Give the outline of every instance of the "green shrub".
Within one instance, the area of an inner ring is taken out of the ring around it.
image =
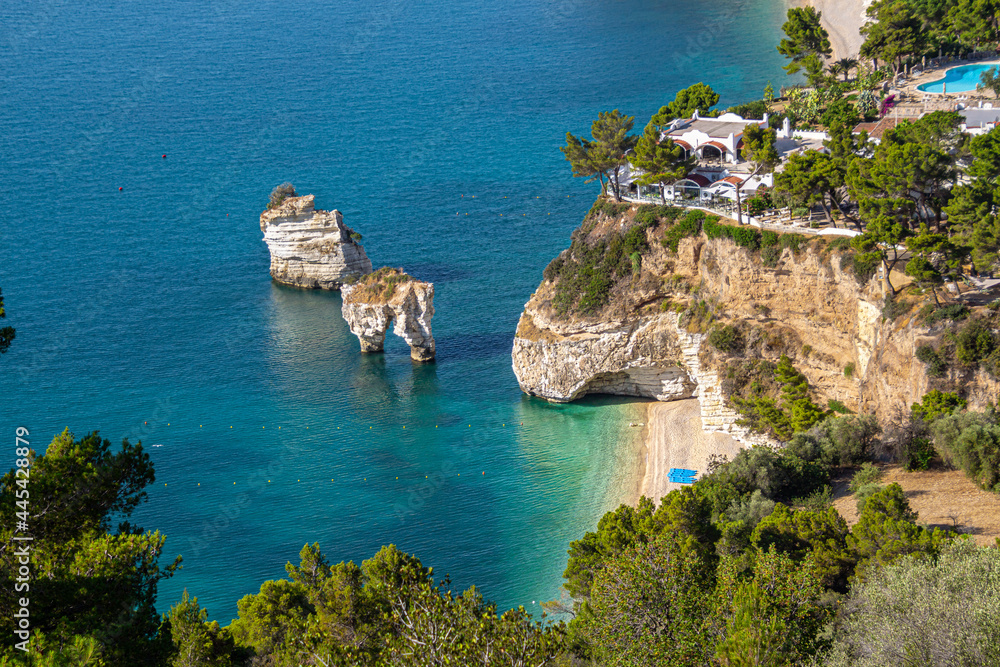
[[[633,222],[640,224],[652,224],[658,222],[673,223],[685,209],[679,207],[656,205],[640,205],[634,217]]]
[[[746,119],[761,119],[769,111],[767,103],[763,100],[753,100],[755,101],[746,102],[729,107],[725,113],[734,113]]]
[[[943,377],[947,371],[948,367],[947,361],[940,355],[930,345],[925,345],[917,348],[915,355],[917,359],[927,365],[927,375],[930,377]]]
[[[825,512],[833,505],[833,494],[830,485],[824,485],[823,487],[806,496],[793,499],[791,504],[795,507],[814,512]]]
[[[981,366],[995,379],[1000,379],[1000,345],[987,358],[981,361]]]
[[[275,187],[270,195],[267,209],[271,210],[280,206],[286,198],[298,196],[293,185],[291,183],[285,182]]]
[[[680,221],[675,223],[666,230],[661,240],[661,245],[676,253],[680,240],[686,237],[695,236],[701,231],[703,222],[708,217],[706,213],[698,209],[692,209],[686,213]]]
[[[936,308],[932,305],[928,304],[921,309],[919,316],[927,325],[932,325],[940,321],[947,320],[958,321],[967,318],[970,313],[969,308],[963,304],[949,304],[951,305]]]
[[[351,231],[350,233],[350,237],[355,243],[359,243],[361,242],[363,238],[362,234],[357,232]]]
[[[760,241],[761,248],[770,248],[779,244],[781,235],[776,232],[768,230],[764,230],[761,235],[761,243]]]
[[[828,401],[828,409],[832,412],[839,414],[855,414],[851,410],[844,405],[841,401],[833,399]]]
[[[954,393],[940,391],[935,389],[927,393],[922,397],[921,402],[912,404],[911,409],[912,415],[927,422],[932,422],[937,418],[951,414],[964,409],[967,405],[967,401]]]
[[[761,246],[761,233],[757,230],[752,228],[731,226],[718,223],[717,219],[706,219],[703,224],[702,229],[708,238],[713,239],[728,238],[734,241],[738,245],[746,248],[752,251],[758,250]]]
[[[801,351],[803,357],[810,355],[813,349],[811,346],[812,345],[804,344]]]
[[[879,482],[884,477],[884,472],[872,463],[864,463],[858,471],[853,475],[848,487],[851,494],[856,494],[860,488],[866,485]]]
[[[709,305],[709,303],[703,300],[694,300],[683,312],[679,320],[680,325],[684,327],[689,333],[704,333],[708,331],[710,326],[714,320],[714,315]]]
[[[713,328],[708,337],[708,342],[719,351],[728,354],[737,355],[742,353],[745,348],[745,341],[743,335],[736,327],[729,325],[718,325]]]
[[[801,246],[808,241],[807,237],[803,235],[792,233],[787,233],[780,236],[780,244],[782,248],[788,248],[797,254],[800,250]]]
[[[775,267],[780,259],[782,251],[780,247],[773,245],[765,247],[761,249],[761,260],[763,265],[767,267]]]
[[[841,269],[845,268],[845,261],[861,284],[867,283],[876,273],[880,264],[881,260],[877,253],[855,253],[853,254],[846,254],[843,256]]]
[[[873,459],[881,429],[874,415],[849,415],[841,417],[829,417],[822,422],[819,427],[825,438],[822,444],[823,460],[829,465],[852,465]]]
[[[901,454],[903,468],[908,472],[920,471],[928,469],[936,454],[936,452],[931,441],[926,438],[917,437],[911,439],[904,443]]]
[[[852,378],[856,367],[853,362],[849,362],[849,363],[845,365],[843,372],[846,378]]]
[[[723,391],[729,395],[732,406],[741,413],[740,424],[759,432],[772,434],[780,440],[787,441],[797,432],[807,430],[825,417],[825,412],[811,400],[809,386],[805,377],[796,370],[787,356],[783,355],[778,364],[773,366],[761,361],[749,361],[727,367],[727,376],[723,382]],[[767,375],[766,370],[771,368],[773,372]]]
[[[827,245],[827,249],[830,251],[852,251],[851,237],[844,237],[840,236],[833,239]]]
[[[546,267],[543,277],[556,283],[553,304],[558,314],[564,316],[572,312],[588,315],[598,312],[608,303],[612,289],[617,281],[635,273],[641,268],[641,255],[648,249],[647,230],[657,223],[654,217],[632,225],[623,231],[614,231],[597,240],[589,240],[583,227],[574,232],[570,247]],[[604,203],[599,210],[606,213],[610,204]]]
[[[859,514],[863,511],[865,505],[869,498],[870,498],[881,491],[885,488],[883,485],[874,482],[859,486],[856,490],[852,491],[852,495],[855,497],[857,510]]]
[[[957,334],[955,351],[958,361],[966,365],[977,365],[982,360],[987,358],[997,347],[996,337],[984,319],[969,321]]]
[[[890,321],[893,321],[905,313],[910,309],[908,305],[897,300],[891,295],[886,297],[881,313],[883,318]]]
[[[752,216],[756,216],[773,207],[773,205],[769,198],[758,196],[754,196],[747,200],[747,212]]]
[[[1000,493],[1000,427],[996,423],[996,413],[992,411],[984,413],[967,413],[946,415],[935,421],[931,428],[935,447],[940,453],[945,463],[962,470],[983,489]]]

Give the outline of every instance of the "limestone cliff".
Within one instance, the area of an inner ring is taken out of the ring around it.
[[[271,276],[280,283],[305,288],[338,289],[347,281],[372,272],[372,266],[362,246],[352,238],[353,232],[345,226],[340,211],[315,210],[313,195],[287,197],[277,206],[263,212],[260,217],[260,226],[271,256],[270,269]]]
[[[670,224],[652,221],[632,210],[592,214],[574,236],[573,245],[546,269],[546,278],[527,303],[519,321],[512,354],[514,372],[523,391],[554,401],[570,401],[590,393],[611,394],[669,400],[698,397],[705,430],[728,432],[744,442],[761,441],[736,424],[739,415],[731,408],[726,391],[726,377],[732,357],[706,344],[707,332],[720,324],[735,324],[752,343],[753,355],[773,361],[785,353],[808,379],[820,402],[835,400],[858,412],[878,413],[882,419],[907,409],[929,389],[960,379],[972,407],[981,407],[996,394],[997,382],[981,370],[972,377],[931,380],[915,353],[918,346],[939,343],[944,329],[918,324],[914,308],[893,320],[882,317],[884,298],[878,280],[859,282],[842,250],[821,237],[799,237],[789,244],[775,245],[764,262],[760,251],[751,251],[728,238],[709,238],[701,232],[669,239]]]
[[[435,358],[435,344],[430,325],[434,314],[434,287],[432,283],[415,280],[400,270],[383,268],[351,285],[345,285],[341,290],[343,300],[342,313],[351,330],[359,339],[362,352],[379,352],[383,350],[386,332],[392,322],[394,334],[403,338],[411,349],[411,358],[417,361],[426,362]]]

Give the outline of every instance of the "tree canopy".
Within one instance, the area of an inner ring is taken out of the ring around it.
[[[661,140],[661,129],[651,121],[646,127],[643,134],[638,140],[633,152],[629,154],[629,162],[634,168],[645,172],[638,180],[639,185],[661,185],[661,202],[666,205],[665,186],[683,178],[694,167],[694,158],[686,157],[684,149],[665,136]]]
[[[591,128],[592,140],[566,133],[567,146],[560,148],[571,165],[574,177],[583,177],[588,182],[599,179],[602,189],[602,195],[607,195],[609,184],[615,200],[620,200],[620,168],[627,163],[627,153],[635,147],[639,137],[627,134],[633,129],[634,117],[622,115],[617,109],[609,112],[600,112],[598,119],[593,122]]]
[[[777,50],[791,61],[784,67],[788,74],[794,74],[805,68],[811,79],[821,75],[823,70],[823,59],[833,54],[827,31],[822,27],[821,12],[812,7],[796,7],[788,9],[786,22],[781,26],[785,36],[778,45]]]

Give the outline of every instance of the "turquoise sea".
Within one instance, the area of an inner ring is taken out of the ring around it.
[[[62,429],[142,440],[156,464],[157,479],[135,520],[168,536],[166,559],[182,553],[185,569],[160,588],[162,612],[187,588],[223,623],[234,617],[237,599],[278,576],[306,542],[318,541],[331,560],[365,559],[387,542],[416,553],[461,589],[474,583],[504,608],[558,597],[567,545],[632,490],[639,457],[632,421],[642,420],[642,406],[610,398],[554,406],[521,395],[510,367],[510,344],[521,308],[598,193],[573,177],[559,150],[567,130],[582,134],[599,111],[615,108],[637,116],[637,129],[682,86],[709,81],[729,104],[759,95],[768,80],[782,82],[781,59],[775,50],[785,5],[777,0],[692,3],[675,0],[482,0],[120,1],[77,3],[54,0],[5,4],[0,10],[0,177],[5,195],[0,220],[0,283],[17,340],[0,362],[0,433],[8,435],[12,465],[15,426],[27,426],[39,451]],[[271,283],[257,218],[272,187],[285,180],[316,196],[319,207],[340,209],[377,266],[392,264],[435,283],[437,364],[412,365],[403,342],[390,336],[385,355],[362,357],[340,314],[340,295],[284,289]]]

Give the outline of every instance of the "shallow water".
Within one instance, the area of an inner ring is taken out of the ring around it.
[[[297,4],[253,2],[30,3],[2,8],[0,174],[8,195],[0,220],[0,279],[17,342],[1,362],[0,433],[25,425],[40,449],[61,429],[143,440],[157,466],[157,479],[136,521],[168,535],[167,555],[184,554],[184,570],[160,588],[162,611],[187,587],[223,623],[234,616],[237,599],[277,576],[306,542],[318,541],[331,560],[364,559],[390,541],[416,554],[462,588],[474,583],[504,608],[557,597],[567,545],[632,490],[639,452],[629,421],[641,420],[641,407],[615,399],[595,399],[555,406],[521,395],[509,365],[511,341],[521,308],[592,202],[597,188],[573,178],[558,149],[567,130],[584,133],[598,111],[616,107],[643,122],[679,88],[704,80],[722,92],[724,105],[759,95],[768,80],[782,82],[777,44],[784,4],[767,0],[706,4],[628,0],[377,2],[311,0]],[[390,337],[384,356],[362,357],[341,316],[339,296],[273,286],[257,220],[270,188],[284,180],[315,196],[319,207],[340,209],[376,264],[398,266],[435,283],[437,364],[414,367],[402,342]]]

